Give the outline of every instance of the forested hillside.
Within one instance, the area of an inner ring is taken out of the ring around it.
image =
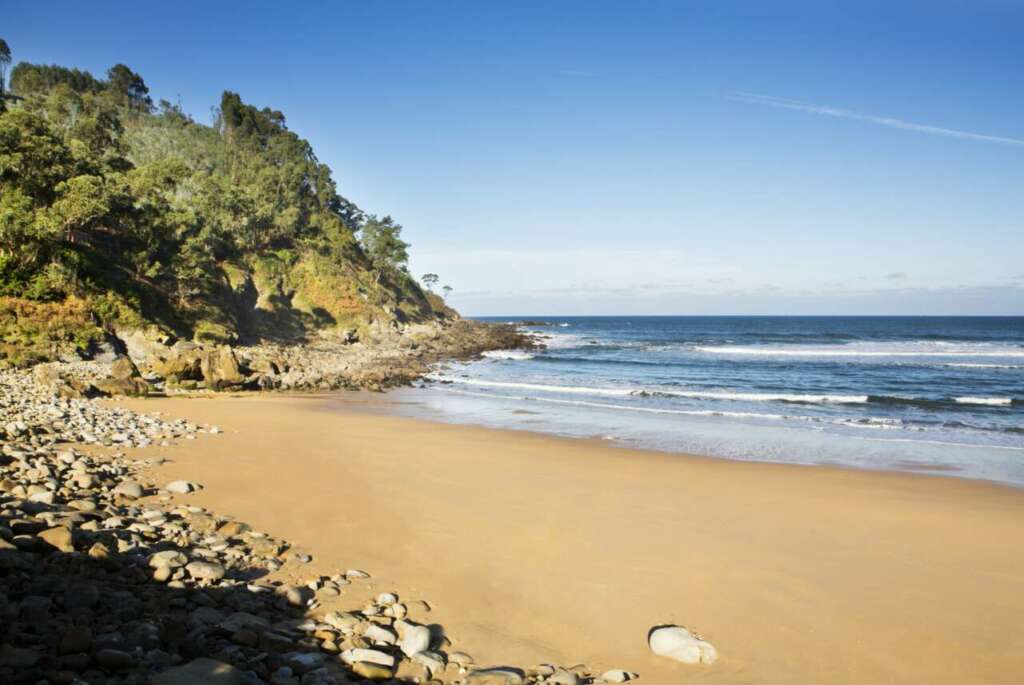
[[[246,104],[238,94],[225,90],[210,126],[198,122],[164,99],[155,104],[142,77],[123,64],[112,67],[103,80],[79,69],[19,63],[0,84],[0,330],[4,343],[0,356],[44,356],[60,342],[84,347],[116,328],[147,328],[201,341],[224,342],[261,339],[296,340],[322,329],[358,330],[383,322],[426,321],[454,316],[439,297],[421,288],[406,270],[407,246],[400,238],[401,227],[390,219],[368,216],[339,193],[329,168],[318,161],[309,143],[288,129],[282,112]],[[0,62],[11,63],[8,47],[0,39]]]

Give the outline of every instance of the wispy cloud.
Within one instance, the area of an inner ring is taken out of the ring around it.
[[[585,70],[563,68],[557,70],[556,73],[563,76],[576,77],[586,77],[593,76],[593,72]]]
[[[989,135],[910,122],[895,118],[861,113],[836,107],[807,103],[766,95],[738,92],[727,95],[730,100],[841,118],[861,121],[877,125],[935,135],[970,140],[1010,145],[1024,146],[1024,139]]]
[[[905,272],[893,272],[886,275],[885,278],[889,280],[897,280],[906,279],[909,275]]]

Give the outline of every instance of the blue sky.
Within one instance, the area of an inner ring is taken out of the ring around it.
[[[451,301],[466,314],[730,314],[765,313],[1024,314],[1024,2],[595,2],[426,2],[220,3],[5,3],[0,31],[19,60],[80,66],[99,74],[118,61],[142,73],[155,97],[177,101],[197,119],[206,122],[223,89],[236,90],[248,102],[280,109],[334,171],[341,192],[368,211],[393,216],[405,226],[415,274],[433,271],[454,288]]]

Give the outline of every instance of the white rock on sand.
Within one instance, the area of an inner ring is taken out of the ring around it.
[[[430,645],[431,637],[429,629],[425,626],[417,625],[410,625],[405,630],[400,643],[401,650],[408,656],[412,657],[429,649]]]
[[[187,494],[198,490],[202,487],[195,483],[183,480],[178,480],[170,483],[164,488],[169,492],[177,494]]]
[[[656,655],[667,657],[683,663],[692,664],[702,663],[711,665],[717,658],[717,652],[713,645],[701,639],[686,629],[678,626],[663,626],[652,630],[649,636],[649,646]]]

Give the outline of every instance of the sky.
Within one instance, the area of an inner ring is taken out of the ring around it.
[[[223,89],[235,90],[249,103],[282,110],[291,129],[310,140],[320,159],[332,168],[341,193],[370,213],[391,215],[404,226],[413,274],[434,272],[453,289],[449,301],[466,315],[660,314],[1024,314],[1024,1],[838,2],[502,2],[112,3],[16,3],[0,0],[0,30],[16,60],[84,67],[98,75],[120,61],[142,74],[155,98],[177,102],[198,121],[208,122]]]

